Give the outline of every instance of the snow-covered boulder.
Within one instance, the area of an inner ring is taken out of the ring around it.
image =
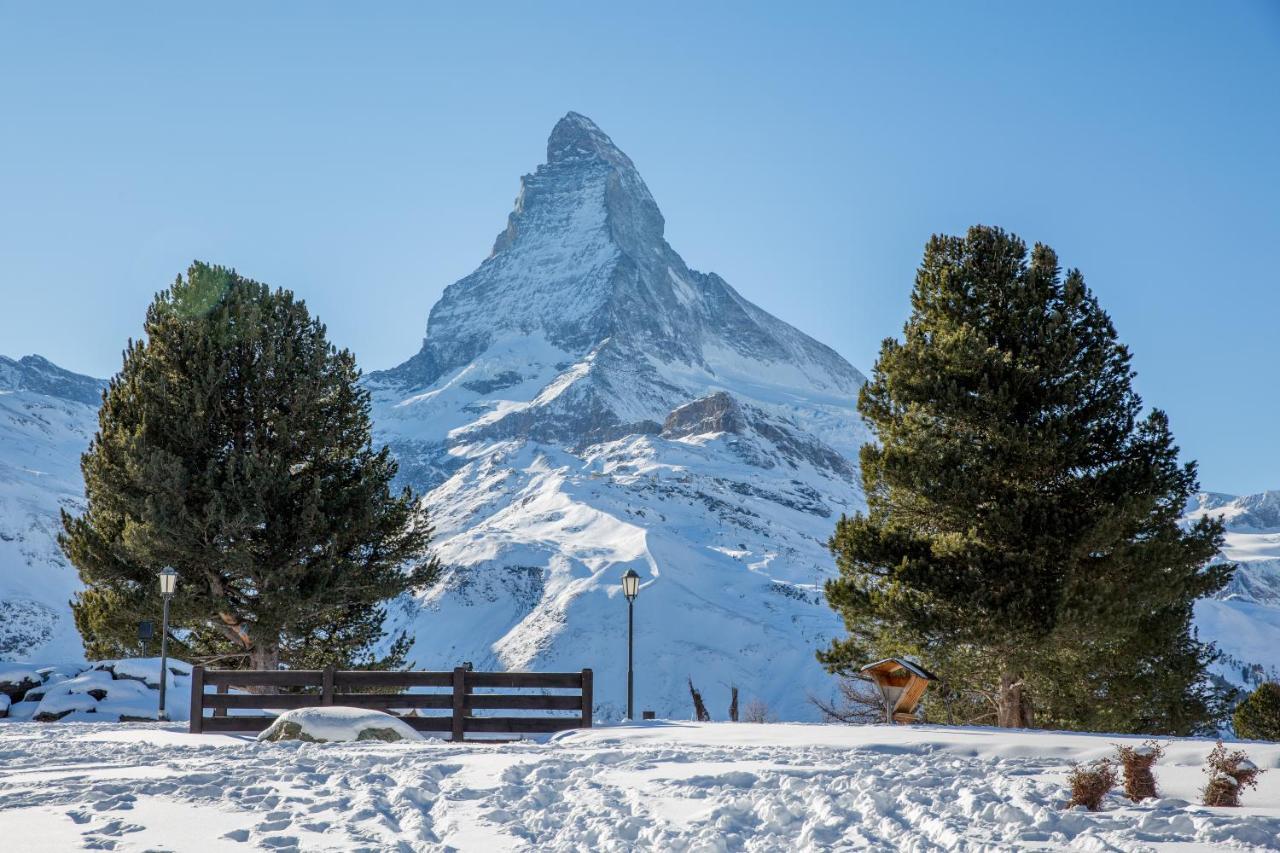
[[[0,715],[14,720],[108,722],[157,719],[161,663],[158,658],[140,658],[65,665],[0,665],[0,696],[5,703]],[[169,719],[177,720],[189,718],[190,663],[170,658],[167,665],[167,687],[166,711]]]
[[[281,714],[272,725],[257,737],[261,741],[301,740],[309,742],[380,741],[421,740],[421,735],[401,720],[389,714],[374,710],[340,706],[294,709]]]
[[[157,692],[150,690],[140,681],[115,679],[111,673],[103,670],[91,669],[76,676],[47,685],[31,718],[39,722],[55,721],[77,712],[93,716],[88,719],[103,719],[113,721],[132,718],[155,718],[157,713]]]
[[[37,668],[29,665],[19,664],[0,663],[0,694],[5,696],[12,701],[21,701],[27,691],[43,683],[43,679]]]
[[[159,690],[161,658],[152,658],[135,658],[97,661],[92,664],[92,669],[110,672],[115,679],[127,679],[142,682],[148,687]],[[178,679],[189,679],[192,668],[190,663],[172,658],[168,658],[166,664],[169,675],[168,690],[176,689]]]

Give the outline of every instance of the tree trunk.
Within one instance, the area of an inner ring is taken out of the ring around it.
[[[249,649],[249,657],[250,669],[255,670],[275,671],[279,669],[279,647],[275,644],[256,644]],[[260,686],[252,689],[252,693],[265,694],[273,694],[278,692],[276,686]]]
[[[688,683],[695,710],[695,716],[698,721],[710,721],[710,716],[706,708],[700,693],[694,686],[690,676]]]
[[[1030,699],[1024,692],[1022,676],[1018,673],[1006,672],[1001,674],[1001,681],[997,704],[997,726],[1004,728],[1029,728],[1033,726],[1033,717]]]

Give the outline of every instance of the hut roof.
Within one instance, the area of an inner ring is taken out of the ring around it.
[[[899,658],[888,658],[863,666],[860,671],[864,673],[873,670],[884,668],[886,664],[892,664],[907,670],[913,674],[930,681],[937,681],[938,678],[918,664]]]

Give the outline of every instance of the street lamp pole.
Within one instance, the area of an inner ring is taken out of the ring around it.
[[[176,586],[177,574],[171,567],[167,567],[157,574],[160,585],[163,603],[161,646],[161,661],[159,679],[159,697],[158,720],[163,721],[168,719],[166,708],[167,662],[167,642],[170,602]]]
[[[634,720],[634,671],[633,667],[634,633],[634,601],[638,593],[640,577],[633,569],[628,569],[622,578],[622,583],[624,595],[628,602],[628,660],[627,683],[627,714],[628,720]]]

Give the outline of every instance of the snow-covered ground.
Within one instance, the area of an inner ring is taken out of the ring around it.
[[[1065,811],[1064,777],[1072,761],[1100,758],[1131,737],[915,727],[660,723],[562,733],[545,743],[454,744],[438,741],[345,744],[269,743],[222,735],[189,736],[174,724],[13,724],[0,726],[0,848],[27,851],[88,848],[128,850],[582,850],[1071,849],[1107,850],[1239,848],[1276,849],[1280,825],[1280,744],[1243,744],[1252,759],[1267,771],[1239,810],[1195,806],[1208,740],[1174,740],[1155,770],[1163,798],[1134,805],[1113,794],[1102,812]]]

